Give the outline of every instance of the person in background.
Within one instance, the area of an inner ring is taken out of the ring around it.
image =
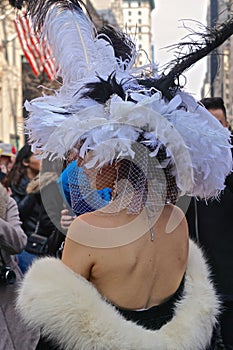
[[[26,144],[18,151],[14,164],[9,173],[4,181],[5,187],[10,188],[11,192],[12,192],[11,196],[15,199],[19,206],[20,201],[25,197],[26,193],[26,188],[29,182],[39,173],[40,167],[40,160],[31,150],[31,145]]]
[[[15,147],[10,144],[6,143],[0,143],[0,182],[2,182],[5,178],[9,172],[14,163],[15,159],[16,151]]]
[[[26,216],[24,210],[22,202],[27,194],[26,189],[30,181],[39,173],[41,162],[39,158],[31,151],[31,146],[26,143],[19,151],[17,154],[14,164],[9,173],[4,180],[4,186],[11,190],[11,197],[15,199],[18,207],[20,219],[22,223],[22,227],[24,231],[28,235],[35,230],[36,220],[30,220],[31,216]],[[27,257],[24,256],[25,252],[25,251],[18,255],[18,262],[20,267],[24,272],[24,265],[28,266],[29,262],[33,260],[32,256],[27,255]],[[30,211],[36,210],[32,205]]]
[[[0,321],[0,349],[10,350],[21,349],[34,350],[39,336],[36,332],[32,332],[27,329],[20,319],[15,309],[16,290],[22,278],[22,273],[19,268],[15,256],[23,250],[27,241],[27,237],[21,228],[21,224],[19,217],[17,205],[14,199],[9,196],[6,189],[0,183]]]
[[[190,236],[196,240],[204,250],[208,259],[217,291],[221,297],[222,305],[222,312],[220,318],[220,333],[225,350],[233,350],[233,279],[232,275],[233,267],[233,180],[233,173],[226,178],[226,187],[222,193],[220,193],[218,199],[204,200],[198,200],[193,197],[185,217],[188,221]],[[226,109],[222,97],[212,97],[210,98],[205,98],[200,101],[208,110],[225,128],[229,128],[229,124],[227,118]]]
[[[19,260],[19,266],[24,274],[35,259],[41,256],[50,255],[55,255],[64,239],[64,235],[60,226],[60,213],[64,206],[64,202],[58,188],[57,181],[58,175],[52,161],[51,163],[48,159],[43,159],[41,162],[41,168],[39,174],[32,179],[27,186],[25,197],[18,203],[19,212],[23,230],[28,235],[28,242],[24,251],[18,256]]]
[[[76,217],[75,215],[71,215],[70,211],[68,210],[70,209],[62,209],[61,214],[60,224],[62,229],[63,229],[66,233],[68,229],[71,224],[75,218]]]
[[[14,156],[12,156],[8,165],[8,174],[10,172],[14,165],[16,159],[16,155]]]

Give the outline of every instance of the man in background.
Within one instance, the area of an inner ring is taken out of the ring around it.
[[[224,347],[217,345],[217,349],[233,350],[233,173],[226,178],[226,188],[220,195],[218,199],[205,201],[192,198],[191,204],[186,214],[189,226],[190,235],[198,242],[203,249],[210,264],[214,283],[222,301],[222,313],[220,317],[220,333]],[[229,128],[224,101],[219,97],[213,97],[209,98],[205,98],[200,101],[208,110],[225,128]]]
[[[16,154],[16,150],[15,147],[10,144],[6,143],[0,143],[0,182],[2,182],[5,177],[10,170],[14,162]]]

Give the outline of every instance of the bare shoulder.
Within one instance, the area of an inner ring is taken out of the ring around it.
[[[66,238],[62,256],[62,262],[70,268],[75,272],[81,275],[87,279],[91,278],[90,277],[92,267],[95,263],[95,252],[94,254],[95,249],[83,243],[85,240],[86,231],[85,227],[80,219],[81,218],[76,218],[69,227]]]
[[[85,224],[86,223],[90,224],[93,220],[93,214],[91,213],[87,213],[80,215],[74,219],[69,227],[68,232],[68,233],[75,230],[75,231]]]
[[[169,233],[180,231],[181,231],[188,236],[188,227],[184,212],[178,207],[174,205],[166,205],[164,209],[164,217],[166,221],[166,232]]]

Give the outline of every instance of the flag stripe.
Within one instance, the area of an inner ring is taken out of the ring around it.
[[[24,15],[19,17],[14,21],[16,30],[18,35],[23,52],[31,67],[35,75],[38,76],[40,72],[44,70],[50,80],[53,80],[55,77],[55,69],[54,60],[52,57],[52,53],[50,49],[46,45],[45,41],[41,42],[39,37],[34,32],[31,24],[29,19],[25,13]]]
[[[14,21],[16,30],[18,35],[23,52],[29,63],[35,75],[38,76],[39,74],[39,68],[37,64],[36,58],[33,52],[31,51],[30,46],[27,39],[27,35],[25,35],[25,31],[23,22],[26,21],[22,19],[25,17],[17,17],[19,18]]]
[[[34,49],[36,54],[37,59],[37,63],[40,71],[43,71],[42,64],[40,57],[42,52],[41,53],[40,42],[39,37],[34,33],[30,20],[28,17],[28,16],[25,15],[25,27],[27,35],[29,32],[30,43],[32,47],[33,51]]]

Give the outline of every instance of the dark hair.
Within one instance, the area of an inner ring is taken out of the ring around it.
[[[7,176],[7,178],[5,182],[4,181],[5,186],[10,186],[11,184],[18,185],[23,177],[26,175],[27,171],[27,167],[22,163],[27,162],[28,162],[33,153],[31,150],[31,146],[27,144],[25,144],[19,151],[16,157],[15,162],[11,170]]]
[[[128,206],[128,210],[132,210],[133,213],[136,209],[136,213],[137,212],[142,210],[146,202],[148,193],[148,184],[146,176],[144,172],[138,165],[134,163],[134,161],[127,159],[123,159],[120,161],[121,165],[118,174],[118,181],[122,179],[124,179],[128,180],[131,184],[133,188],[133,196],[131,199],[131,201]]]
[[[164,188],[163,198],[164,204],[167,202],[174,204],[176,203],[179,194],[179,190],[176,183],[176,179],[174,175],[174,165],[171,160],[170,156],[167,155],[167,151],[165,146],[161,144],[156,156],[157,157],[150,157],[148,154],[156,149],[152,146],[149,147],[142,143],[146,140],[143,131],[139,136],[137,141],[132,145],[132,149],[134,150],[135,154],[134,160],[130,160],[126,159],[121,160],[122,165],[119,170],[119,175],[118,179],[124,178],[128,179],[131,183],[136,193],[141,189],[142,204],[144,204],[148,196],[148,179],[155,176],[156,171],[156,175],[157,181],[166,181],[166,188]],[[146,159],[146,174],[144,173],[143,164],[141,164],[139,158],[137,161],[137,165],[134,161],[138,157],[136,156],[137,152],[142,159]],[[162,167],[160,169],[155,163],[155,159]],[[165,167],[161,164],[168,162]],[[138,144],[140,144],[142,148],[138,149]],[[155,193],[157,191],[154,189]]]
[[[223,99],[220,97],[210,97],[208,98],[204,98],[199,101],[204,105],[206,109],[214,109],[212,110],[221,109],[223,112],[226,120],[227,118],[226,110]]]
[[[124,159],[121,160],[121,165],[122,165],[119,170],[119,175],[118,179],[128,179],[131,183],[135,190],[139,189],[138,188],[138,184],[140,183],[143,183],[145,188],[145,193],[146,195],[147,187],[147,179],[145,174],[141,168],[131,160],[122,158]]]

